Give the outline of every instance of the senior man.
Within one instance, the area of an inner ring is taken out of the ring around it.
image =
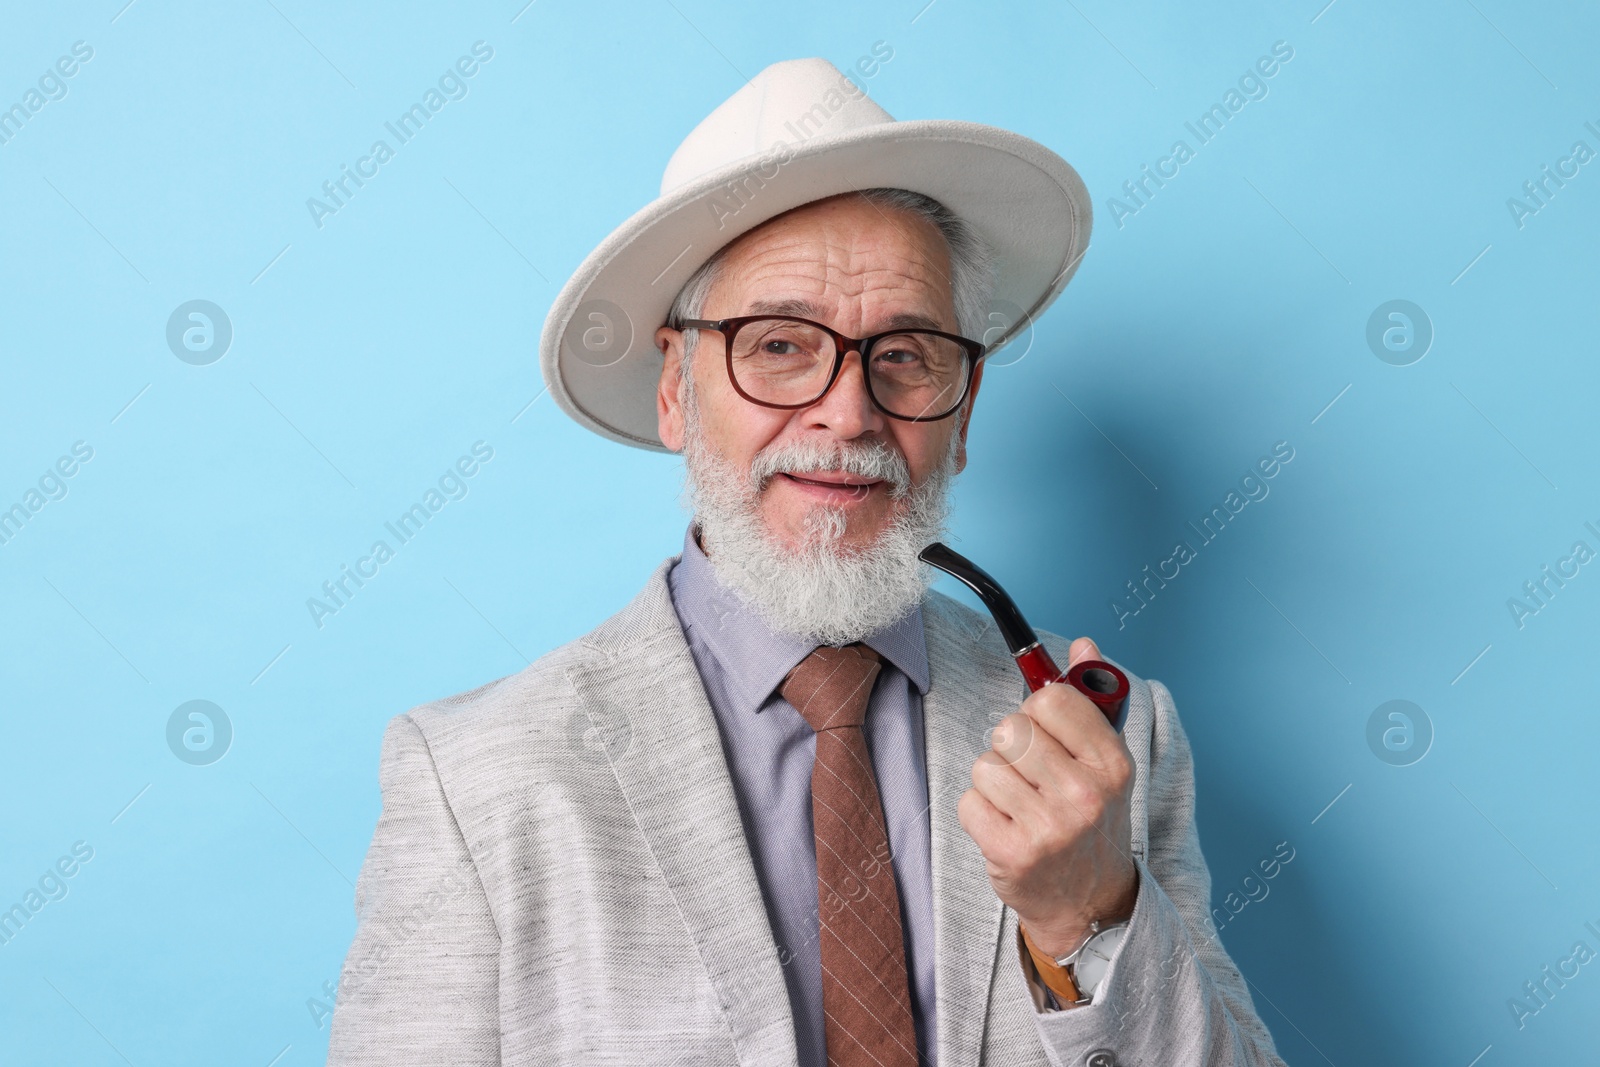
[[[770,66],[700,123],[669,161],[660,198],[617,229],[578,269],[548,315],[541,358],[551,394],[578,422],[618,442],[683,453],[694,513],[679,554],[665,561],[632,603],[596,630],[511,676],[396,717],[382,745],[383,811],[356,890],[359,927],[338,987],[330,1064],[786,1064],[860,1066],[1281,1064],[1240,975],[1208,925],[1209,876],[1195,831],[1191,753],[1167,689],[1134,676],[1122,735],[1076,690],[1052,684],[1028,696],[992,625],[930,587],[916,552],[942,535],[950,480],[965,466],[968,428],[990,351],[1058,295],[1087,249],[1090,203],[1074,170],[1043,146],[1002,130],[962,122],[896,122],[828,62],[800,59]],[[1062,663],[1101,656],[1091,640],[1040,635]]]

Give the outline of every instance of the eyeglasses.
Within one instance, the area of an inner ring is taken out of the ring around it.
[[[760,315],[708,320],[682,320],[678,327],[718,331],[724,338],[727,372],[737,393],[750,402],[771,408],[800,409],[820,401],[838,379],[846,353],[860,352],[867,394],[877,409],[894,418],[914,422],[936,421],[952,415],[966,398],[978,362],[987,353],[985,344],[940,331],[919,329],[890,331],[863,338],[851,338],[813,321],[791,317]]]

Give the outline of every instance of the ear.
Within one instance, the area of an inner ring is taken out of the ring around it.
[[[683,366],[683,331],[663,326],[657,330],[654,339],[656,346],[665,356],[657,388],[658,434],[663,444],[674,452],[682,451],[684,423],[683,410],[678,398],[681,375],[690,369]]]
[[[960,440],[956,458],[956,473],[963,471],[967,462],[967,451],[966,444],[972,413],[981,383],[985,365],[981,360],[974,371],[974,375],[965,401],[957,416],[959,423],[957,431]]]

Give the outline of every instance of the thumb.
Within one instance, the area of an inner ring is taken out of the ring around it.
[[[1096,659],[1101,659],[1102,655],[1094,641],[1087,637],[1079,637],[1071,645],[1069,651],[1069,668],[1083,660]]]

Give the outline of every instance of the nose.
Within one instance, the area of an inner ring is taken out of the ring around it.
[[[866,387],[864,358],[856,348],[846,352],[838,376],[826,394],[804,412],[808,427],[829,429],[840,438],[851,439],[865,434],[882,432],[885,428],[885,417],[873,403]]]

